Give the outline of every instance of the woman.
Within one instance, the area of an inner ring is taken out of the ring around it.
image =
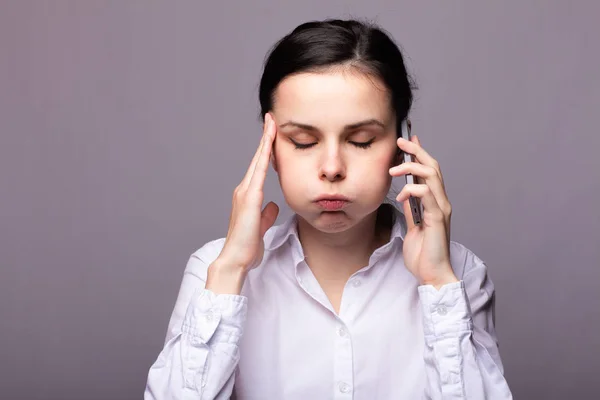
[[[390,37],[377,27],[356,21],[329,20],[302,24],[275,45],[266,61],[260,87],[260,103],[264,126],[262,140],[241,183],[235,189],[227,237],[207,242],[189,258],[162,351],[149,372],[145,397],[160,399],[331,399],[512,399],[504,377],[494,326],[494,288],[483,261],[464,246],[449,239],[451,211],[438,162],[421,147],[416,135],[410,142],[399,138],[399,126],[407,117],[412,101],[411,86],[401,53]],[[262,211],[263,185],[270,164],[276,172],[287,204],[295,213],[281,225],[273,226],[280,208],[270,201]],[[409,173],[417,177],[417,184],[406,185],[395,200],[402,203],[404,214],[386,202],[393,177]],[[415,226],[407,200],[412,195],[423,203],[423,222]],[[402,151],[415,155],[415,162],[401,163]]]

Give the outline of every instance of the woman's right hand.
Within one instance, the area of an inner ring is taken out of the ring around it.
[[[209,266],[206,287],[216,293],[239,294],[248,271],[261,263],[264,253],[264,234],[274,223],[279,212],[279,207],[273,202],[269,202],[261,212],[261,208],[264,197],[263,188],[268,169],[272,147],[276,134],[275,122],[269,113],[266,113],[262,139],[247,171],[242,181],[234,190],[229,226],[223,249],[215,261]]]

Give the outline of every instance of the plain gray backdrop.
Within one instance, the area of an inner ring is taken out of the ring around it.
[[[258,87],[263,59],[274,42],[304,21],[329,17],[368,17],[389,31],[405,52],[408,66],[419,86],[412,114],[413,128],[428,151],[440,162],[453,208],[452,239],[462,243],[486,261],[497,291],[496,324],[507,378],[516,399],[596,399],[600,366],[600,243],[599,224],[600,168],[598,119],[600,115],[599,3],[594,1],[322,1],[21,1],[0,1],[0,397],[4,399],[141,399],[147,373],[161,349],[188,256],[206,242],[226,235],[232,192],[245,172],[262,133],[258,117]],[[266,181],[266,201],[273,200],[283,209],[277,223],[289,213],[272,168]]]

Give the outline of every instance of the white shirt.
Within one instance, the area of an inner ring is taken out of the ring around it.
[[[345,400],[404,399],[513,399],[503,373],[494,324],[494,285],[487,275],[485,263],[464,246],[452,241],[450,245],[451,264],[460,282],[442,286],[439,291],[430,285],[420,285],[404,265],[402,248],[407,223],[402,213],[395,208],[395,219],[390,241],[376,250],[370,258],[369,264],[352,275],[344,288],[338,316],[307,264],[297,234],[297,215],[290,217],[282,224],[271,227],[264,236],[265,252],[261,265],[249,272],[240,295],[216,295],[205,288],[208,267],[220,254],[225,238],[210,241],[192,254],[186,267],[178,297],[169,324],[164,347],[149,371],[144,399],[229,399],[233,394],[235,399]]]

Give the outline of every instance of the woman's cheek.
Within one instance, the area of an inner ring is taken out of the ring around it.
[[[373,158],[369,164],[371,166],[370,170],[372,175],[387,179],[392,177],[389,174],[389,168],[395,165],[395,159],[394,155],[386,152],[377,156]]]
[[[304,182],[309,175],[308,167],[305,160],[296,160],[296,157],[283,149],[278,149],[276,153],[276,161],[277,171],[281,184],[287,188],[294,188],[299,185],[300,182]]]
[[[280,163],[280,167],[281,173],[286,181],[292,181],[296,180],[305,181],[310,174],[307,170],[306,162],[294,162],[293,157],[285,157],[285,161]]]

